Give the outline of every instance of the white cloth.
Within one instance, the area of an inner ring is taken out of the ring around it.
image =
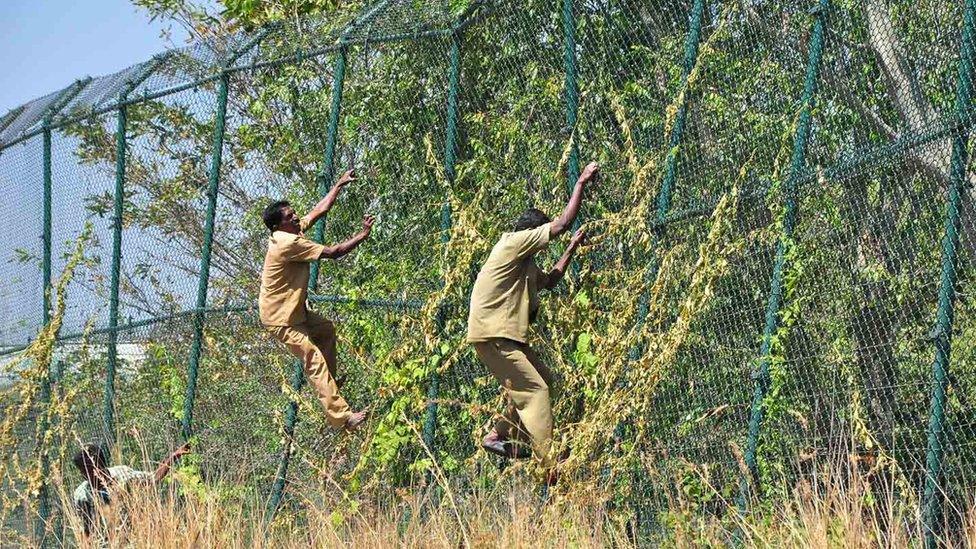
[[[132,480],[150,479],[153,477],[152,473],[136,470],[130,467],[123,465],[108,467],[109,474],[114,482],[113,488],[120,488],[124,487],[126,483]],[[76,506],[93,503],[94,494],[89,482],[87,480],[80,483],[73,493],[73,500]],[[108,497],[108,492],[101,491],[100,493],[104,503]]]

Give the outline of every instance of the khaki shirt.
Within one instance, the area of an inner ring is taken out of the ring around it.
[[[310,274],[310,263],[319,260],[325,246],[306,239],[302,233],[297,235],[281,231],[274,231],[269,239],[268,247],[263,268],[259,299],[259,310],[261,323],[266,326],[292,326],[304,323],[306,319],[306,309],[307,291]],[[302,231],[307,229],[306,219],[302,217],[300,225]]]
[[[471,296],[468,324],[467,342],[480,342],[495,338],[506,338],[525,344],[530,321],[538,307],[537,292],[545,280],[545,275],[534,262],[534,254],[546,247],[550,239],[550,225],[546,224],[537,228],[515,232],[504,233],[492,250],[477,277]]]

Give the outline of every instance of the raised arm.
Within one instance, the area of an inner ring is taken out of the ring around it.
[[[342,174],[339,179],[326,195],[326,196],[317,203],[304,217],[305,223],[304,227],[310,227],[331,209],[337,199],[339,194],[343,188],[349,183],[356,180],[355,170],[350,169]]]
[[[363,229],[359,232],[347,240],[333,246],[325,246],[319,258],[322,259],[337,259],[347,254],[357,247],[360,243],[368,237],[370,233],[375,220],[374,216],[368,215],[363,216]]]
[[[161,462],[154,474],[153,478],[156,483],[161,482],[169,473],[172,466],[178,458],[190,452],[190,443],[188,442],[176,450]]]
[[[585,168],[576,183],[569,201],[560,216],[550,223],[550,236],[555,237],[569,230],[577,216],[581,205],[584,188],[590,183],[596,180],[596,177],[599,173],[599,165],[595,162],[590,162]]]
[[[548,274],[544,285],[546,289],[553,289],[562,279],[577,249],[585,239],[586,234],[584,229],[581,228],[575,232],[569,244],[562,255],[553,268]]]

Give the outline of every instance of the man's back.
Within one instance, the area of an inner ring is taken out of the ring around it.
[[[525,343],[531,313],[537,308],[537,293],[543,273],[535,264],[533,256],[548,244],[550,236],[549,223],[533,229],[504,233],[492,250],[479,273],[472,292],[468,323],[468,342],[477,342],[495,338],[504,338]]]

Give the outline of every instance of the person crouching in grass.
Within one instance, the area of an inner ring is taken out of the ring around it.
[[[152,486],[162,481],[169,473],[174,463],[182,456],[190,452],[190,445],[188,441],[164,459],[153,473],[136,470],[125,465],[108,466],[107,452],[103,446],[96,444],[85,444],[73,458],[73,463],[85,480],[74,490],[72,497],[75,509],[82,522],[85,536],[89,537],[94,529],[100,507],[112,505],[135,485]]]

